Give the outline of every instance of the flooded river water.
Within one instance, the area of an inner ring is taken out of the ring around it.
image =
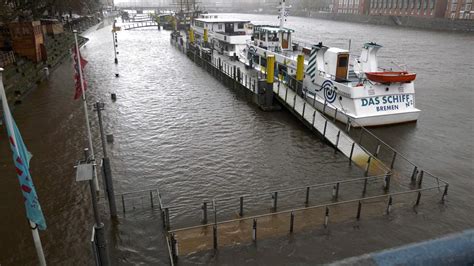
[[[116,193],[158,186],[167,202],[190,203],[217,195],[235,195],[242,192],[255,192],[331,181],[334,177],[360,176],[360,172],[347,168],[344,156],[337,155],[286,111],[265,113],[244,100],[195,65],[169,43],[169,32],[152,29],[119,32],[118,36],[119,64],[114,66],[110,25],[84,33],[90,40],[82,50],[89,63],[86,69],[90,103],[100,100],[106,102],[105,119],[106,131],[114,134],[115,142],[109,146]],[[373,132],[417,163],[450,183],[449,201],[446,208],[433,204],[419,216],[397,217],[387,225],[369,222],[355,231],[351,225],[318,239],[303,239],[289,250],[282,248],[289,245],[288,240],[275,239],[259,245],[259,261],[252,257],[255,253],[241,248],[223,250],[218,260],[207,261],[208,256],[192,256],[182,263],[203,263],[230,264],[234,263],[277,264],[325,262],[425,239],[474,227],[473,193],[474,135],[473,127],[474,85],[474,35],[397,28],[290,17],[287,26],[296,30],[296,37],[307,42],[322,42],[331,46],[347,47],[348,39],[352,39],[352,51],[357,54],[364,42],[374,41],[384,46],[380,53],[383,62],[397,61],[418,74],[416,85],[416,106],[423,111],[418,123],[375,128]],[[89,239],[93,222],[88,186],[75,183],[73,165],[82,155],[86,142],[82,104],[73,100],[72,66],[69,60],[52,72],[49,80],[40,85],[15,110],[14,116],[27,146],[34,156],[31,163],[31,171],[48,224],[48,230],[41,234],[49,265],[87,265],[92,263]],[[0,265],[35,265],[36,259],[30,231],[26,223],[17,179],[11,164],[11,154],[2,128],[0,142]],[[142,227],[130,227],[124,222],[117,232],[112,230],[115,263],[130,264],[166,264],[167,260],[159,229],[143,222]],[[232,14],[233,17],[247,18],[255,22],[276,23],[274,16]],[[96,118],[92,122],[95,147],[101,154]],[[117,93],[118,100],[114,103],[109,100],[112,92]],[[322,247],[316,255],[311,249],[315,245]],[[142,220],[154,218],[146,214]]]

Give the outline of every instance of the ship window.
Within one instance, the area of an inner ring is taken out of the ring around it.
[[[347,67],[348,65],[348,57],[342,56],[338,58],[340,59],[339,60],[338,67]]]
[[[218,30],[222,30],[223,26],[222,28],[222,24],[219,24],[218,26]]]

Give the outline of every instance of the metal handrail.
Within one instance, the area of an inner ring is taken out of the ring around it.
[[[236,222],[266,217],[276,215],[308,210],[347,204],[351,203],[360,202],[377,199],[384,198],[389,198],[394,196],[407,194],[420,192],[432,190],[441,188],[439,186],[432,187],[413,190],[392,193],[381,195],[365,197],[357,199],[343,201],[330,203],[298,208],[291,209],[275,212],[257,215],[222,221],[215,223],[209,223],[202,225],[192,226],[183,228],[175,229],[168,231],[170,233],[174,233],[193,229],[206,227],[214,225],[219,225]]]

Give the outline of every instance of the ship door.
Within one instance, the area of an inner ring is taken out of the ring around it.
[[[338,54],[338,58],[336,74],[336,81],[342,81],[347,79],[348,71],[349,55],[347,54]]]

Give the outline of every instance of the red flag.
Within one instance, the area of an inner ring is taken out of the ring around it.
[[[79,69],[77,52],[75,48],[72,48],[73,52],[74,66],[75,73],[74,77],[75,83],[75,93],[74,100],[75,100],[79,99],[82,95],[81,81],[80,76]],[[79,55],[80,61],[82,74],[84,75],[83,71],[85,66],[87,65],[88,61],[83,58],[80,54],[80,52],[79,51]],[[83,81],[84,91],[88,90],[87,89],[87,84],[83,75]]]

